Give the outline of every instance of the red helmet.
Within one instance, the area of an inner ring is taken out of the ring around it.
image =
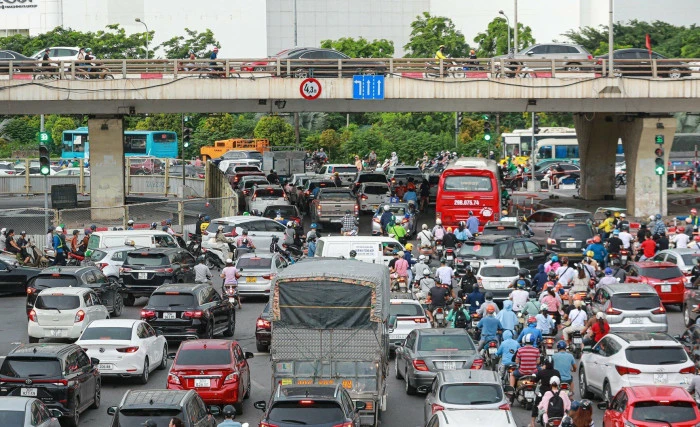
[[[495,312],[495,309],[493,305],[488,305],[486,308],[486,313],[491,314]]]
[[[699,242],[700,242],[700,235],[695,235],[694,237],[694,241]]]
[[[548,281],[544,284],[544,288],[551,288],[555,286],[554,282],[550,281]]]
[[[528,324],[532,323],[536,323],[537,321],[537,320],[534,316],[530,316],[528,319]]]
[[[596,243],[600,243],[601,241],[601,237],[598,235],[597,235],[593,237],[593,242]]]

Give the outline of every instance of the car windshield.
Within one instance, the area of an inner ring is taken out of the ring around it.
[[[668,402],[647,401],[635,402],[632,411],[632,421],[647,421],[655,423],[662,421],[662,424],[667,423],[672,424],[692,421],[696,421],[696,412],[694,406],[691,402],[684,401]]]
[[[340,174],[356,174],[358,169],[354,166],[336,166],[331,169],[333,173],[337,172]]]
[[[153,293],[150,297],[147,305],[155,307],[173,307],[177,306],[186,307],[192,307],[197,305],[195,298],[192,294],[185,294],[177,292],[170,293]]]
[[[231,364],[231,351],[228,349],[193,349],[189,350],[180,350],[174,362],[177,365],[227,365]]]
[[[18,378],[32,378],[47,377],[52,378],[61,377],[62,373],[61,365],[58,359],[52,358],[31,357],[25,358],[13,358],[9,355],[0,368],[0,375],[7,377]]]
[[[387,182],[386,175],[382,174],[363,174],[358,176],[358,182]]]
[[[76,295],[39,295],[35,303],[35,308],[49,310],[49,309],[66,310],[71,310],[80,307],[80,298]]]
[[[323,191],[320,196],[320,199],[326,201],[349,202],[353,202],[356,200],[352,193],[348,191],[346,192],[341,192],[335,191],[327,192]]]
[[[473,344],[467,335],[424,335],[419,338],[418,345],[418,351],[456,351],[473,350],[475,349]]]
[[[132,327],[96,327],[88,326],[79,339],[84,340],[130,340],[132,335]]]
[[[391,303],[389,313],[390,316],[423,316],[422,308],[420,305],[411,303]]]
[[[73,276],[61,275],[56,276],[52,275],[43,275],[39,276],[35,279],[34,286],[36,288],[43,288],[66,287],[74,287],[78,286],[78,282],[77,278]]]
[[[107,254],[106,252],[99,250],[93,250],[90,256],[90,260],[94,262],[96,262],[102,260]]]
[[[4,410],[0,412],[0,425],[7,426],[20,426],[24,425],[25,417],[25,411],[18,411]]]
[[[490,177],[476,176],[469,176],[457,175],[444,178],[443,190],[448,191],[479,192],[488,192],[492,191],[492,183]]]
[[[239,269],[264,269],[269,270],[271,267],[272,258],[266,257],[243,257],[238,260],[236,266]]]
[[[485,226],[483,230],[483,234],[488,235],[511,236],[517,236],[521,233],[517,227],[509,226],[504,226],[500,225],[498,226]]]
[[[457,250],[456,254],[459,256],[466,257],[491,258],[494,256],[495,249],[495,245],[485,245],[478,242],[466,242]]]
[[[276,218],[278,215],[284,218],[294,217],[298,217],[298,213],[295,206],[270,206],[266,208],[262,216],[272,219]]]
[[[639,270],[639,275],[659,280],[665,280],[683,277],[683,274],[677,266],[670,267],[663,267],[641,268]]]
[[[681,256],[686,266],[692,266],[694,265],[694,261],[699,259],[700,257],[700,253],[697,253],[693,254],[682,254]]]
[[[681,347],[673,347],[661,346],[659,347],[628,347],[625,351],[626,357],[630,364],[649,365],[663,365],[680,364],[685,363],[688,359],[685,350]]]
[[[479,272],[479,275],[483,277],[495,277],[499,278],[508,277],[513,277],[518,275],[518,268],[514,266],[483,266]]]
[[[279,402],[275,403],[268,414],[268,418],[270,422],[284,423],[288,425],[296,424],[301,425],[342,425],[345,421],[344,413],[337,402],[327,401],[304,400],[299,402]]]
[[[362,192],[365,194],[378,195],[384,195],[389,192],[389,189],[387,185],[374,185],[368,186],[370,185],[366,186],[365,186]]]
[[[281,189],[264,188],[266,189],[259,189],[255,190],[255,197],[264,198],[283,198],[284,196],[284,191]]]
[[[591,238],[593,235],[591,227],[585,224],[567,223],[562,224],[558,223],[553,226],[551,233],[551,237],[555,239],[568,239],[572,238],[576,240],[585,240]]]
[[[629,294],[614,294],[611,299],[611,304],[615,309],[628,311],[641,310],[648,310],[660,307],[660,298],[655,294],[648,294],[633,293]]]
[[[152,408],[154,409],[121,409],[119,413],[119,427],[139,427],[144,426],[147,420],[153,421],[158,426],[168,426],[173,417],[177,417],[181,419],[186,419],[180,410],[175,409]]]
[[[152,267],[168,265],[170,264],[169,258],[166,254],[156,253],[144,253],[132,252],[127,255],[127,259],[125,263],[132,266],[139,266]]]
[[[466,383],[464,384],[446,384],[441,387],[439,395],[440,401],[450,404],[459,405],[468,405],[491,404],[500,402],[503,398],[503,394],[500,386],[496,384],[484,384]]]

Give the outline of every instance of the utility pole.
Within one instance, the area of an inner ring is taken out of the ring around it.
[[[48,208],[48,175],[44,175],[44,225],[45,223],[44,229],[48,230],[49,225]],[[40,114],[40,132],[43,134],[45,131],[45,119],[44,114]],[[27,164],[26,174],[29,174],[29,169]]]
[[[536,145],[535,140],[535,119],[536,113],[533,111],[531,114],[531,124],[532,128],[531,143],[531,151],[530,155],[531,161],[530,159],[531,165],[531,178],[533,189],[538,189],[535,185],[535,149]]]
[[[518,40],[518,0],[514,0],[514,9],[515,7],[514,16],[514,52],[518,52],[519,47]]]
[[[608,35],[609,41],[608,39],[609,44],[608,55],[609,56],[608,61],[608,77],[612,77],[614,68],[613,65],[613,53],[614,49],[613,30],[613,6],[614,0],[609,0],[609,26]]]

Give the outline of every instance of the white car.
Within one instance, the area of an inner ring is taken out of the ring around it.
[[[98,368],[102,376],[137,377],[140,383],[146,384],[151,372],[156,369],[163,370],[167,368],[168,347],[165,337],[157,334],[155,330],[146,322],[138,319],[108,319],[93,321],[84,331],[76,343],[84,349],[91,358],[98,358],[100,362]]]
[[[589,399],[596,395],[610,402],[621,388],[642,385],[669,385],[687,388],[695,373],[695,365],[688,357],[683,345],[665,333],[641,332],[616,332],[609,333],[590,349],[584,348],[579,367],[579,389],[581,398]]]
[[[482,278],[483,292],[492,292],[494,300],[504,300],[508,298],[513,289],[507,287],[518,277],[519,263],[517,259],[487,259],[480,262],[476,276]]]
[[[255,166],[259,168],[259,170],[262,165],[262,161],[258,159],[247,158],[245,159],[237,159],[221,160],[218,165],[219,169],[224,173],[228,170],[229,166],[234,165],[251,166]]]
[[[96,320],[109,319],[109,313],[92,289],[75,287],[57,287],[42,290],[37,297],[34,307],[29,313],[28,330],[29,343],[35,343],[44,338],[76,340],[90,323]]]
[[[403,342],[408,334],[415,329],[431,328],[431,324],[428,319],[424,309],[418,301],[407,299],[391,299],[389,308],[390,324],[389,334],[390,348],[392,352],[396,350],[396,343]]]
[[[278,253],[270,253],[266,248],[262,248],[255,253],[247,253],[240,256],[236,261],[235,265],[241,274],[241,276],[238,280],[238,291],[243,296],[249,295],[270,297],[271,280],[284,269],[288,264],[286,260]]]
[[[430,419],[425,427],[449,427],[470,425],[496,427],[516,427],[517,424],[510,410],[496,409],[467,409],[463,410],[444,410],[436,412]]]
[[[49,56],[51,60],[62,61],[60,60],[70,61],[78,59],[79,47],[69,47],[60,46],[56,47],[49,47]],[[45,49],[43,49],[30,56],[33,58],[38,59],[42,59],[44,54]]]
[[[230,242],[235,242],[234,231],[236,236],[240,236],[244,230],[247,230],[256,248],[260,251],[268,251],[272,240],[272,236],[277,236],[282,242],[286,227],[275,220],[267,218],[249,215],[249,216],[240,215],[215,219],[211,221],[203,239],[203,247],[207,247],[210,245],[209,241],[216,233],[217,229],[220,225],[224,227],[224,232]]]
[[[119,281],[119,270],[126,259],[128,253],[138,248],[131,246],[116,246],[104,248],[93,249],[88,259],[88,260],[96,265],[110,281]]]
[[[364,212],[368,211],[373,212],[377,210],[380,205],[385,204],[390,194],[390,190],[388,184],[370,182],[370,183],[362,183],[357,192],[358,202],[360,206],[360,210]]]
[[[290,203],[282,187],[278,185],[260,185],[252,188],[250,193],[246,198],[246,205],[249,212],[258,212],[258,214],[262,214],[267,206],[276,205],[289,205]]]
[[[11,176],[16,174],[16,169],[15,171],[14,163],[8,162],[0,162],[0,176]]]
[[[55,176],[80,176],[80,168],[74,167],[68,167],[70,168],[65,168],[60,170],[53,175]],[[86,168],[83,171],[83,175],[86,176],[90,176],[90,170]]]

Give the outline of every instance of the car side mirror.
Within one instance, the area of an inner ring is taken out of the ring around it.
[[[355,410],[358,411],[364,410],[366,407],[366,403],[362,401],[356,401],[355,403],[354,401]]]
[[[424,386],[419,386],[417,389],[418,392],[421,393],[428,393],[430,390],[430,386],[426,386],[428,385]]]
[[[96,358],[90,358],[91,364],[94,366],[99,365],[100,360]]]
[[[154,329],[156,336],[162,336],[163,334],[163,330],[159,328],[155,328],[157,329]]]
[[[582,350],[583,352],[587,353],[591,353],[593,351],[591,346],[584,346]]]
[[[170,352],[172,353],[168,353],[167,357],[170,359],[175,359],[176,355],[176,353],[174,352]]]
[[[257,401],[252,405],[257,409],[264,411],[266,410],[266,402],[264,401]]]
[[[107,408],[107,414],[111,416],[113,416],[115,415],[117,411],[117,407],[116,406],[112,406]],[[62,412],[61,414],[59,410],[54,409],[49,410],[51,411],[52,416],[56,416],[53,411],[58,411],[58,417],[62,416]]]
[[[610,405],[608,401],[602,401],[597,404],[597,408],[601,410],[604,410],[609,409]]]
[[[219,406],[213,405],[212,405],[208,407],[209,411],[212,415],[217,416],[221,413]]]
[[[245,359],[250,359],[254,357],[254,354],[251,352],[246,352],[244,353]]]
[[[545,234],[550,234],[551,232],[551,230],[545,230]]]
[[[62,414],[60,410],[56,409],[48,409],[51,416],[54,418],[58,419],[62,417]],[[109,410],[108,408],[108,412],[109,414]],[[115,408],[116,410],[116,407]]]

